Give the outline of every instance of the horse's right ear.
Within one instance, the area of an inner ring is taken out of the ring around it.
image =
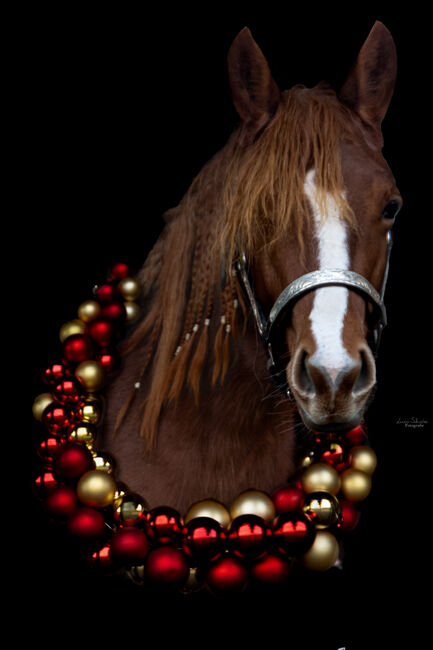
[[[277,110],[280,100],[280,91],[272,76],[267,62],[262,52],[254,40],[249,29],[245,27],[235,38],[228,53],[228,72],[234,105],[242,121],[242,126],[239,137],[242,144],[247,144],[253,141],[258,132],[266,126]]]

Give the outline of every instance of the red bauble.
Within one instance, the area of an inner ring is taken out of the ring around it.
[[[81,363],[81,362],[92,358],[93,352],[92,344],[88,337],[82,334],[74,334],[65,339],[63,346],[63,355],[66,360],[71,363]]]
[[[104,516],[97,510],[90,507],[80,507],[73,512],[70,516],[67,524],[69,533],[75,537],[87,540],[93,540],[102,536],[106,531]]]
[[[281,552],[286,553],[290,556],[294,556],[305,553],[311,546],[315,537],[315,527],[312,521],[303,512],[292,511],[280,514],[274,523],[272,528],[273,538],[273,543],[277,550]]]
[[[200,562],[214,560],[224,552],[224,544],[226,537],[223,527],[215,520],[209,517],[195,517],[187,523],[185,527],[184,540],[184,549],[186,554],[196,559]]]
[[[53,381],[52,392],[53,397],[61,404],[66,404],[71,406],[80,405],[84,400],[84,393],[83,388],[79,380],[75,376],[69,375],[63,375],[54,382]]]
[[[102,309],[102,317],[110,321],[114,321],[116,323],[120,323],[126,319],[126,310],[123,302],[113,302],[103,306]]]
[[[261,558],[252,566],[250,575],[253,579],[262,583],[271,585],[275,584],[279,584],[285,581],[290,575],[292,567],[291,563],[280,555],[275,553],[270,553]]]
[[[116,295],[116,291],[115,287],[109,284],[104,284],[97,288],[96,293],[95,291],[95,296],[98,301],[103,304],[107,304],[111,302],[115,299]]]
[[[165,544],[179,540],[183,533],[184,528],[182,519],[178,511],[173,508],[166,506],[161,506],[153,509],[147,514],[147,521],[150,534],[154,542]]]
[[[130,267],[126,264],[121,262],[117,262],[111,266],[109,273],[109,280],[114,281],[118,281],[125,278],[129,277],[131,273]]]
[[[40,457],[47,465],[51,466],[57,454],[64,442],[62,439],[56,436],[51,435],[44,439],[39,445],[37,452]]]
[[[39,498],[45,499],[48,493],[53,489],[58,486],[58,482],[52,471],[46,470],[39,475],[34,482],[34,489],[36,493]]]
[[[54,466],[54,472],[55,476],[64,479],[76,479],[94,467],[94,463],[91,453],[85,446],[75,443],[65,443],[61,448],[56,456]]]
[[[281,513],[289,511],[301,509],[304,501],[304,493],[301,487],[291,484],[286,484],[276,488],[272,494],[272,499],[277,513]]]
[[[237,556],[247,559],[257,558],[266,552],[270,532],[263,519],[256,515],[246,514],[237,517],[231,522],[228,534],[229,549]]]
[[[357,525],[360,517],[360,513],[356,506],[353,502],[349,501],[340,501],[341,513],[341,518],[342,520],[339,529],[344,532],[349,532],[353,530]]]
[[[338,471],[342,471],[344,469],[346,462],[346,455],[344,447],[337,439],[325,439],[320,441],[314,450],[314,458],[315,462],[320,462],[329,464]]]
[[[59,379],[59,378],[67,373],[67,365],[63,362],[57,361],[51,363],[46,366],[42,372],[42,378],[47,384],[51,384]]]
[[[71,515],[77,507],[77,499],[75,491],[72,487],[64,485],[59,485],[49,492],[46,499],[46,507],[51,514],[62,517]]]
[[[73,411],[68,405],[57,402],[52,402],[47,406],[42,415],[42,422],[52,435],[65,436],[69,434],[75,427],[75,417]]]
[[[114,373],[118,369],[120,364],[118,355],[114,352],[107,350],[99,353],[95,356],[95,360],[99,361],[103,367],[106,373],[109,374]]]
[[[351,445],[359,445],[364,444],[367,438],[366,432],[361,425],[345,433],[346,438]]]
[[[95,319],[88,324],[88,329],[89,335],[94,342],[101,347],[105,347],[109,346],[112,342],[114,338],[115,332],[112,322],[106,319]]]
[[[248,576],[248,571],[241,561],[235,557],[231,556],[224,556],[217,560],[212,565],[207,572],[206,577],[206,582],[209,587],[214,593],[223,595],[241,591],[246,587]]]
[[[146,558],[145,567],[145,573],[148,579],[172,585],[179,586],[185,582],[189,575],[189,567],[184,554],[179,549],[166,545],[152,550]]]
[[[97,569],[105,570],[113,568],[113,563],[110,552],[111,550],[110,544],[105,544],[102,548],[90,554],[88,560],[90,567]]]
[[[149,550],[149,543],[147,538],[143,531],[134,527],[126,527],[120,529],[114,533],[111,542],[111,548],[110,555],[112,559],[123,564],[133,564],[142,563]]]

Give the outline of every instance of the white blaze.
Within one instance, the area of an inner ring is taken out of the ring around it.
[[[316,351],[309,361],[314,365],[324,367],[333,380],[343,368],[354,364],[343,344],[343,326],[348,304],[348,288],[340,287],[323,287],[314,291],[313,307],[310,314],[311,328],[316,344]],[[316,187],[314,179],[314,169],[307,174],[304,186],[304,190],[312,209],[315,228],[315,236],[317,240],[319,269],[335,269],[348,270],[350,262],[349,257],[345,222],[340,218],[337,204],[331,195],[327,194],[327,216],[321,214],[316,192]]]

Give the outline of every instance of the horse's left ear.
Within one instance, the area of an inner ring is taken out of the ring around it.
[[[381,22],[376,21],[359,53],[356,63],[342,87],[339,96],[340,100],[357,114],[368,129],[376,145],[382,146],[381,123],[386,113],[393,94],[397,71],[397,56],[394,41],[388,29]]]
[[[253,141],[258,132],[266,126],[277,110],[280,100],[280,90],[273,78],[265,57],[253,38],[249,29],[245,27],[235,38],[228,53],[228,72],[234,105],[242,121],[242,126],[239,137],[242,144],[247,144]]]

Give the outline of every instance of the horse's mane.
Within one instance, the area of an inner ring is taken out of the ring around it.
[[[154,439],[161,410],[165,404],[177,401],[184,386],[191,388],[197,401],[211,339],[209,329],[214,336],[211,384],[224,381],[229,365],[231,353],[230,340],[237,337],[241,320],[246,327],[246,312],[240,287],[231,269],[241,250],[251,259],[260,247],[270,246],[283,235],[297,237],[302,256],[305,227],[309,222],[309,210],[303,189],[307,169],[314,167],[316,185],[325,210],[325,196],[329,192],[339,204],[342,217],[351,222],[352,215],[343,195],[343,184],[339,156],[339,142],[347,127],[347,113],[332,90],[321,84],[312,89],[296,86],[282,94],[280,106],[272,121],[251,145],[239,145],[236,130],[224,148],[209,161],[198,174],[178,206],[165,214],[166,225],[140,272],[145,309],[145,316],[126,341],[122,352],[127,355],[139,346],[144,359],[137,381],[141,381],[146,373],[149,377],[146,399],[143,405],[142,432],[150,445]],[[119,414],[117,425],[122,421],[134,395],[134,390]]]

